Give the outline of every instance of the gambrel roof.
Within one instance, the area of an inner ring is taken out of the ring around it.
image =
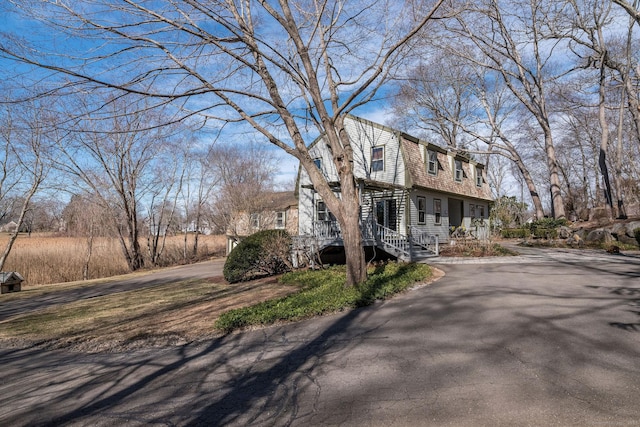
[[[485,169],[482,165],[456,155],[441,148],[418,140],[407,135],[401,135],[401,141],[405,164],[408,173],[407,180],[407,186],[440,191],[451,194],[461,195],[478,199],[491,201],[492,199],[488,185],[477,186],[474,179],[464,179],[460,182],[456,182],[453,178],[453,172],[451,163],[445,160],[450,156],[462,160],[462,166],[466,175],[470,177],[475,174],[468,168],[475,167]],[[438,155],[439,170],[437,175],[431,175],[427,171],[421,150],[425,148],[436,151]]]

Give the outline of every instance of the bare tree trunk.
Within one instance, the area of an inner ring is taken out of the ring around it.
[[[355,183],[352,178],[351,183],[343,181],[341,191],[343,198],[343,211],[341,224],[344,224],[342,231],[347,269],[346,286],[356,285],[364,282],[367,277],[367,266],[364,254],[362,237],[360,225],[360,216],[359,195]]]
[[[23,222],[30,203],[31,199],[37,190],[40,183],[39,178],[32,186],[29,192],[26,196],[22,206],[15,231],[11,233],[10,237],[0,258],[0,271],[3,269],[4,265],[19,234],[19,231]]]
[[[514,163],[520,172],[524,180],[530,195],[535,211],[535,217],[539,220],[544,218],[544,212],[542,202],[537,190],[535,183],[529,171],[524,164],[521,158],[518,155],[514,160],[513,158]]]
[[[621,92],[621,99],[619,113],[619,117],[617,133],[617,141],[615,167],[614,182],[617,204],[617,210],[618,208],[617,217],[620,219],[627,219],[626,210],[624,203],[624,198],[622,186],[622,168],[623,146],[624,109],[624,102],[625,94]]]
[[[89,232],[89,236],[87,239],[87,251],[83,268],[83,280],[88,280],[89,276],[89,267],[92,254],[94,235],[94,227],[92,223]]]
[[[608,125],[606,117],[605,100],[605,67],[603,60],[600,67],[599,94],[599,119],[601,130],[601,139],[598,162],[603,179],[605,188],[604,189],[605,202],[608,207],[608,214],[610,217],[613,206],[611,187],[606,159],[606,154],[608,147],[609,138]]]

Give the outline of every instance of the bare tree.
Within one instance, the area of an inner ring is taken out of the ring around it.
[[[238,225],[237,216],[241,213],[259,215],[264,208],[266,194],[274,190],[274,179],[277,165],[275,156],[267,150],[267,146],[252,145],[246,148],[221,144],[215,146],[208,152],[207,165],[213,172],[219,182],[217,194],[213,201],[214,216],[217,227],[233,235],[238,235]]]
[[[190,228],[193,232],[193,243],[191,249],[191,256],[196,257],[198,253],[199,241],[199,237],[204,227],[208,209],[208,205],[212,204],[214,197],[214,191],[218,186],[220,178],[215,169],[211,163],[215,156],[211,153],[215,146],[213,142],[206,150],[193,150],[188,153],[189,159],[187,163],[185,182],[182,193],[182,199],[184,203],[185,224],[184,225],[183,258],[186,262],[189,256],[188,251],[188,236]],[[206,224],[210,228],[211,224]]]
[[[548,104],[549,87],[559,76],[552,73],[554,46],[545,43],[547,36],[545,32],[558,9],[545,0],[526,0],[503,3],[496,0],[485,0],[474,3],[465,13],[458,15],[455,24],[446,24],[445,28],[452,37],[443,39],[443,48],[478,65],[494,71],[502,79],[513,95],[536,122],[543,135],[553,216],[557,218],[565,217],[564,203],[553,137],[553,128],[551,118],[551,111]],[[454,42],[454,38],[465,43]]]
[[[112,102],[105,105],[99,110],[92,110],[92,106],[85,102],[79,102],[70,114],[75,118],[79,110],[82,115],[71,127],[73,131],[67,139],[59,144],[58,148],[63,155],[56,166],[73,180],[79,191],[95,197],[95,201],[110,212],[114,227],[117,231],[124,257],[132,271],[142,268],[145,262],[139,240],[141,236],[141,221],[140,214],[143,198],[149,194],[154,184],[152,173],[154,167],[160,167],[167,158],[164,154],[171,152],[170,143],[172,129],[158,126],[164,119],[153,112],[147,111],[138,103],[128,105],[123,102]]]
[[[459,56],[453,57],[442,51],[434,59],[436,63],[433,67],[418,66],[401,85],[395,104],[395,116],[411,117],[411,123],[418,127],[423,127],[443,140],[450,149],[469,151],[471,143],[463,140],[465,138],[481,145],[474,154],[486,154],[485,164],[489,165],[489,155],[506,157],[514,163],[527,185],[538,219],[544,217],[542,202],[535,183],[524,160],[511,136],[519,133],[519,123],[517,117],[520,113],[517,102],[509,95],[509,91],[495,73],[485,67],[479,67],[469,60]],[[441,81],[440,76],[448,73],[444,70],[449,70],[451,76]]]
[[[86,239],[86,246],[82,272],[83,281],[90,279],[90,267],[92,259],[95,239],[100,236],[115,236],[111,212],[94,201],[100,198],[89,195],[82,196],[78,195],[72,195],[71,199],[64,209],[62,214],[66,228],[66,233],[73,236],[81,237]]]
[[[248,124],[268,141],[296,158],[308,173],[312,183],[340,224],[347,262],[347,284],[352,285],[366,280],[366,265],[359,222],[359,196],[353,169],[353,149],[344,125],[345,114],[373,99],[380,88],[393,74],[400,61],[409,51],[409,43],[432,19],[444,0],[397,2],[390,0],[344,2],[324,0],[275,1],[233,0],[216,1],[164,0],[153,2],[78,0],[71,2],[55,0],[29,1],[11,1],[14,10],[23,11],[32,19],[41,19],[47,26],[50,40],[60,33],[83,40],[82,51],[61,53],[51,46],[31,46],[16,37],[5,37],[0,44],[0,51],[8,58],[66,75],[68,87],[80,84],[114,88],[120,91],[154,97],[158,102],[178,105],[188,114],[202,113],[212,120],[241,121]],[[340,183],[339,197],[316,167],[306,145],[317,135],[322,135],[331,148]]]
[[[43,105],[37,102],[19,105],[13,105],[0,111],[0,135],[2,146],[0,153],[0,202],[4,204],[8,197],[17,197],[20,201],[15,220],[16,224],[15,230],[11,232],[10,236],[0,257],[0,270],[2,270],[16,240],[29,210],[32,199],[46,178],[50,168],[49,160],[51,141],[51,126],[50,117]]]

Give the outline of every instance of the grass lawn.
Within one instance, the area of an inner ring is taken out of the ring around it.
[[[13,317],[0,322],[0,341],[18,346],[36,345],[46,348],[67,348],[80,351],[118,351],[142,347],[172,345],[205,339],[239,329],[285,321],[292,321],[369,304],[404,290],[417,283],[428,281],[432,274],[431,268],[421,264],[399,264],[391,263],[373,267],[369,273],[369,280],[361,286],[346,288],[344,266],[315,271],[301,271],[289,273],[279,278],[268,278],[231,285],[216,280],[194,280],[112,294],[83,300],[20,316]]]

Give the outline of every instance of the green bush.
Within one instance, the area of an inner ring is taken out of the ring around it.
[[[640,247],[640,228],[635,228],[633,231],[635,239]]]
[[[533,236],[537,238],[548,239],[556,239],[558,236],[558,228],[564,226],[568,226],[568,221],[563,218],[561,219],[546,218],[537,220],[528,225]]]
[[[501,230],[501,236],[504,238],[528,238],[531,234],[530,230],[527,228],[506,228]]]
[[[289,270],[291,265],[289,258],[290,252],[291,238],[285,230],[263,230],[245,238],[230,252],[223,269],[224,278],[230,283],[234,283],[251,279],[259,275],[271,275],[283,273]]]
[[[532,230],[532,232],[533,236],[537,238],[548,239],[556,239],[558,236],[558,230],[554,228],[547,228],[537,227]]]
[[[551,229],[557,228],[563,226],[568,226],[568,221],[564,218],[559,219],[549,218],[545,218],[538,220],[534,221],[529,225],[532,230],[536,228]]]

